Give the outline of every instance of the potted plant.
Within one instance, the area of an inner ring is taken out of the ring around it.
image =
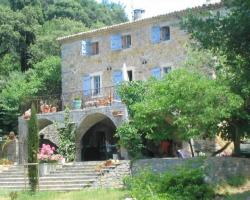
[[[81,109],[81,107],[82,101],[80,96],[78,96],[74,98],[73,103],[73,109]]]
[[[64,160],[63,156],[55,153],[55,148],[50,146],[50,145],[43,144],[41,149],[40,150],[38,155],[39,165],[39,175],[42,176],[49,174],[51,173],[49,172],[55,171],[60,165],[57,164]]]

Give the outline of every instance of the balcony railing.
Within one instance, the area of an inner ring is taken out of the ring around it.
[[[21,107],[21,111],[24,113],[28,110],[30,109],[32,103],[34,104],[38,113],[48,113],[62,111],[67,107],[71,109],[82,109],[91,107],[110,106],[114,104],[118,104],[122,102],[114,86],[111,87],[107,87],[81,91],[73,91],[68,93],[64,93],[61,95],[41,96],[33,97],[26,101],[22,103]],[[74,103],[75,98],[76,99],[81,100],[81,104],[80,107],[76,107]]]

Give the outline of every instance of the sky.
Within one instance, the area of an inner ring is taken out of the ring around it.
[[[130,20],[131,18],[133,9],[143,9],[146,11],[144,15],[144,17],[149,17],[161,14],[163,14],[167,13],[197,6],[205,4],[207,0],[108,0],[110,1],[118,3],[119,2],[123,5],[125,6],[125,10]],[[210,0],[211,4],[212,3],[220,2],[220,0]],[[102,0],[97,0],[98,2],[102,2]]]

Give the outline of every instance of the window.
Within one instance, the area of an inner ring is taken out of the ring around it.
[[[131,35],[126,35],[122,36],[122,48],[125,49],[126,48],[130,48],[131,46]]]
[[[118,34],[116,35],[111,35],[111,50],[115,51],[116,50],[122,50],[120,49],[130,48],[131,46],[131,35],[126,35]]]
[[[154,67],[156,68],[152,68],[151,71],[151,76],[157,79],[160,79],[161,77],[161,68],[159,67]]]
[[[92,95],[95,96],[100,95],[101,91],[101,90],[100,75],[97,75],[92,77],[93,82],[92,86],[93,84],[92,91]]]
[[[92,42],[88,40],[84,40],[83,42],[82,40],[82,52],[81,50],[82,55],[88,56],[95,55],[99,54],[99,42]]]
[[[160,31],[161,29],[161,41],[169,40],[170,38],[170,30],[169,26],[163,26],[165,27],[161,27]]]
[[[165,41],[170,39],[170,27],[168,26],[162,26],[164,27],[157,26],[153,26],[151,30],[151,39],[152,43],[158,43],[162,41]]]
[[[171,72],[172,69],[170,65],[169,67],[163,67],[163,74],[169,74],[167,73]]]
[[[155,67],[151,69],[151,76],[157,79],[159,79],[164,76],[164,75],[169,73],[172,69],[170,66],[169,67],[165,67],[159,68],[161,67]]]
[[[90,55],[95,55],[99,54],[99,43],[98,42],[95,42],[91,43],[92,54]]]
[[[83,94],[86,96],[96,96],[101,95],[101,86],[102,88],[101,79],[101,74],[99,73],[94,73],[96,74],[86,75],[83,77]]]

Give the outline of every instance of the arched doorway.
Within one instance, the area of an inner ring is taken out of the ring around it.
[[[59,137],[58,128],[63,127],[63,124],[61,123],[53,124],[53,122],[49,120],[45,119],[38,119],[39,138],[39,149],[41,149],[43,144],[49,145],[57,150],[58,149],[59,141]]]
[[[108,118],[106,118],[97,123],[90,128],[84,135],[81,140],[82,147],[81,152],[81,161],[85,161],[106,160],[112,158],[114,153],[115,155],[117,152],[117,140],[114,136],[116,128],[112,121]]]
[[[85,129],[85,133],[80,129],[82,137],[81,138],[81,161],[91,161],[106,160],[112,158],[113,158],[113,154],[117,154],[117,140],[114,135],[115,135],[116,127],[112,120],[103,114],[101,118],[99,118],[100,116],[96,118],[97,120],[92,121],[92,125],[86,130]],[[92,115],[91,118],[95,118],[95,115]]]

